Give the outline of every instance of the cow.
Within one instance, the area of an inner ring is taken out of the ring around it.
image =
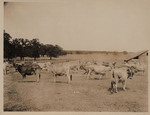
[[[144,64],[135,64],[133,65],[132,63],[132,65],[135,69],[136,72],[142,72],[143,75],[145,75],[145,71],[146,67]]]
[[[47,70],[47,67],[52,64],[49,62],[45,63],[39,62],[41,63],[33,62],[32,65],[35,66],[35,65],[38,66],[43,70]]]
[[[4,75],[6,75],[8,70],[8,62],[6,62],[4,61],[3,65],[3,69]]]
[[[78,72],[79,68],[79,64],[80,66],[79,62],[80,64],[79,60],[75,60],[77,61],[72,61],[68,62],[70,63],[70,69],[75,70],[77,70]]]
[[[23,65],[18,65],[17,69],[20,74],[22,75],[23,79],[26,78],[26,75],[30,75],[35,74],[35,70],[32,66],[21,64]]]
[[[111,70],[111,68],[109,67],[104,66],[100,65],[89,65],[88,67],[89,71],[88,69],[88,74],[87,79],[89,79],[92,72],[95,72],[93,73],[98,74],[103,76],[107,73],[106,72]],[[100,78],[101,78],[101,77],[100,76]]]
[[[85,62],[82,62],[79,67],[81,69],[79,70],[84,70],[85,71],[84,74],[88,74],[89,72],[89,65],[92,63],[87,62],[89,63]]]
[[[102,65],[108,67],[109,67],[110,63],[109,65],[109,62],[103,62]]]
[[[146,67],[144,64],[134,63],[127,63],[123,64],[126,65],[128,67],[133,67],[136,73],[138,72],[142,72],[143,74],[144,75],[145,75],[145,71]]]
[[[72,75],[70,75],[70,66],[69,62],[65,62],[63,63],[58,63],[52,64],[48,66],[48,70],[49,74],[52,74],[54,78],[54,82],[56,83],[57,76],[62,76],[63,75],[67,76],[68,80],[67,83],[71,83],[70,82],[72,79]]]
[[[125,91],[125,87],[126,85],[127,79],[132,79],[132,78],[134,74],[134,68],[132,67],[128,68],[126,67],[122,67],[120,68],[115,68],[111,70],[111,92],[113,92],[114,88],[113,90],[114,83],[115,85],[115,92],[117,93],[118,92],[117,88],[118,84],[118,82],[122,82],[123,86],[123,90]]]
[[[18,72],[22,75],[23,79],[26,78],[26,75],[31,75],[35,74],[37,78],[37,80],[35,81],[39,82],[40,81],[41,73],[41,68],[37,65],[27,65],[21,64],[23,65],[18,65]]]

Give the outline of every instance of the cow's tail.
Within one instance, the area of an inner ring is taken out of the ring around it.
[[[114,78],[114,70],[111,71],[112,78]]]
[[[39,80],[41,78],[41,74],[39,74]]]

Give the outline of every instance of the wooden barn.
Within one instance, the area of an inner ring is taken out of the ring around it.
[[[123,61],[126,62],[133,62],[146,63],[148,62],[148,50],[140,52],[137,53],[133,56]]]

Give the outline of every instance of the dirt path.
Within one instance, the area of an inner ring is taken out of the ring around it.
[[[30,76],[23,80],[21,76],[18,72],[14,72],[14,70],[12,67],[9,74],[4,77],[4,110],[7,111],[54,111],[58,112],[63,111],[68,111],[72,112],[76,111],[91,112],[118,112],[116,111],[123,112],[144,112],[148,111],[148,80],[147,76],[135,76],[133,80],[127,80],[127,89],[125,92],[120,88],[118,93],[111,94],[109,90],[110,85],[110,81],[109,79],[110,75],[109,71],[106,75],[102,80],[86,80],[86,76],[81,72],[73,72],[73,80],[70,85],[66,83],[67,79],[66,77],[60,77],[57,79],[57,83],[53,83],[53,78],[46,73],[47,72],[42,72],[41,79],[39,83],[35,82],[36,78],[34,75]],[[119,87],[122,87],[120,84]]]

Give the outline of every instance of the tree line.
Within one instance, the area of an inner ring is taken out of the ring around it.
[[[24,60],[24,57],[30,57],[35,59],[33,60],[35,60],[41,56],[47,55],[51,60],[53,56],[54,57],[58,57],[62,55],[66,55],[67,53],[67,52],[63,50],[63,48],[58,45],[46,44],[40,43],[38,38],[34,38],[31,40],[22,38],[18,38],[12,39],[12,38],[8,32],[7,34],[4,30],[4,58],[7,58],[8,60],[13,58],[20,57],[20,60]]]

